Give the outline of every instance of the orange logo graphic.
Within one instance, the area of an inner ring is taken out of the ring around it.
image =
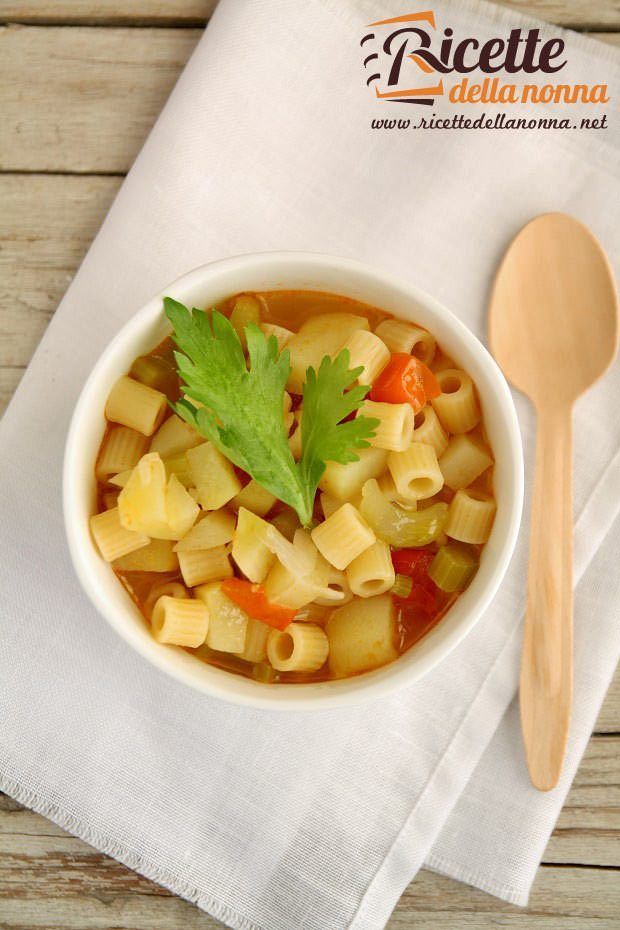
[[[371,72],[366,81],[367,86],[374,85],[376,98],[383,101],[433,106],[436,97],[444,94],[443,81],[437,78],[437,71],[424,52],[430,46],[430,39],[427,31],[414,23],[426,23],[432,30],[436,29],[434,13],[430,10],[403,15],[371,23],[367,27],[376,30],[365,35],[359,44],[367,54],[363,62],[364,67]],[[408,51],[412,37],[417,39],[417,48],[413,51]],[[421,74],[427,78],[426,82],[420,84]]]

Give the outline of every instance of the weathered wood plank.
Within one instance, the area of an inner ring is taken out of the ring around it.
[[[0,29],[0,110],[4,116],[0,139],[0,171],[127,172],[202,32],[190,29],[107,29],[11,26]]]
[[[0,926],[12,930],[40,927],[64,929],[126,927],[132,930],[175,930],[182,927],[210,930],[220,925],[170,894],[42,818],[0,794]],[[505,905],[477,891],[428,872],[421,873],[405,893],[389,924],[390,930],[408,929],[415,913],[415,927],[451,930],[456,926],[480,930],[496,926],[550,930],[561,920],[562,930],[611,929],[620,911],[620,885],[618,871],[546,865],[539,872],[529,908],[525,911]],[[619,867],[618,834],[620,827],[620,738],[594,737],[589,746],[544,859],[545,863],[585,863]]]
[[[139,25],[144,26],[189,25],[206,23],[217,4],[217,0],[99,0],[96,4],[88,0],[32,0],[21,2],[14,0],[0,0],[0,22],[67,24]]]
[[[620,884],[616,871],[548,866],[540,869],[527,910],[520,909],[438,875],[423,870],[406,891],[389,921],[388,930],[452,930],[456,927],[472,930],[490,930],[499,926],[517,930],[600,930],[616,929],[620,903]],[[17,871],[29,880],[23,894],[12,891],[0,898],[2,930],[85,930],[198,930],[216,930],[221,924],[191,905],[127,871],[124,885],[111,876],[123,868],[104,857],[94,857],[84,866],[69,859],[63,866],[64,883],[52,891],[40,877],[47,863],[35,862],[31,871],[18,864]]]
[[[554,831],[542,860],[547,863],[573,863],[620,867],[620,737],[598,736],[591,739]]]
[[[0,412],[5,408],[50,318],[86,252],[121,183],[121,178],[56,176],[0,175],[0,343]]]
[[[128,170],[202,32],[198,29],[167,29],[75,28],[11,26],[0,28],[0,110],[3,114],[3,130],[0,136],[0,170],[13,171],[124,173]],[[618,42],[618,37],[599,34],[597,38]]]
[[[0,21],[31,23],[123,24],[144,25],[190,24],[206,22],[216,5],[217,0],[171,0],[164,2],[157,0],[101,0],[96,5],[88,0],[32,0],[23,3],[16,0],[0,0]],[[614,0],[600,0],[596,3],[584,3],[578,0],[497,0],[498,4],[538,18],[573,28],[586,29],[605,29],[620,28],[620,13]]]
[[[540,869],[531,895],[528,909],[523,909],[505,904],[478,890],[467,888],[465,904],[462,886],[452,880],[426,872],[421,872],[404,893],[388,925],[389,930],[438,930],[490,930],[499,926],[513,930],[595,930],[617,930],[620,904],[620,885],[617,872],[611,871],[548,866]]]

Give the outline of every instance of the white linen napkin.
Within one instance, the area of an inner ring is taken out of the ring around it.
[[[514,705],[525,575],[527,524],[502,589],[485,617],[455,652],[422,681],[395,697],[363,708],[298,716],[238,709],[193,692],[151,667],[125,645],[85,599],[69,562],[61,512],[61,462],[68,423],[82,384],[105,344],[144,301],[192,266],[237,252],[303,248],[354,256],[408,277],[443,301],[483,338],[490,278],[507,244],[522,224],[541,211],[564,210],[588,223],[612,257],[618,254],[618,153],[613,131],[373,131],[370,120],[387,115],[366,86],[359,45],[365,24],[409,10],[395,0],[305,0],[222,0],[40,345],[0,428],[0,496],[2,511],[0,674],[0,788],[102,850],[206,909],[232,927],[248,930],[376,930],[384,925],[404,888],[424,863],[513,902],[523,904],[620,654],[619,595],[620,419],[617,415],[620,377],[618,365],[578,403],[575,417],[576,617],[574,715],[562,783],[544,796],[529,787]],[[435,2],[438,27],[484,38],[532,23],[485,4]],[[620,92],[618,53],[586,38],[564,33],[569,61],[566,80],[609,83],[612,99]],[[534,419],[524,399],[517,398],[530,477]]]

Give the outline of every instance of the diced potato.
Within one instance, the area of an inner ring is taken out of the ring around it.
[[[165,469],[159,455],[155,453],[149,453],[144,456],[133,470],[119,497],[119,514],[121,522],[126,528],[160,538],[167,538],[166,487],[166,478]]]
[[[125,571],[170,572],[177,570],[179,565],[177,556],[173,550],[173,541],[161,539],[152,539],[149,544],[114,561],[113,568]]]
[[[265,593],[269,601],[293,609],[301,608],[314,600],[317,595],[317,584],[314,576],[310,575],[304,577],[293,573],[283,565],[280,561],[276,560],[270,570],[264,583]]]
[[[185,453],[181,453],[171,456],[162,458],[168,477],[174,473],[184,487],[189,489],[192,485],[193,480],[190,469],[188,460]]]
[[[233,514],[225,510],[221,510],[204,513],[185,536],[175,545],[175,551],[180,552],[195,549],[209,549],[224,545],[232,540],[235,529],[235,518]]]
[[[166,499],[166,510],[170,536],[165,538],[178,539],[184,537],[196,520],[200,509],[176,476],[172,474],[168,480]]]
[[[361,492],[363,486],[368,479],[378,477],[386,468],[389,453],[385,450],[372,447],[367,447],[355,450],[359,458],[357,462],[351,462],[344,465],[336,462],[328,462],[324,473],[319,483],[320,489],[337,498],[341,501],[353,501]]]
[[[268,512],[278,499],[253,479],[230,501],[230,506],[236,510],[243,507],[262,517]]]
[[[278,343],[278,348],[280,352],[285,348],[290,340],[294,335],[292,331],[276,324],[262,323],[260,327],[266,337],[275,336]]]
[[[250,581],[257,583],[263,582],[275,560],[275,556],[265,543],[265,533],[268,528],[268,524],[254,513],[242,507],[239,511],[238,520],[233,539],[232,557],[239,568]]]
[[[241,491],[242,487],[231,462],[210,442],[205,442],[200,445],[188,450],[186,454],[188,459],[193,482],[198,491],[198,500],[204,510],[216,510],[223,506]]]
[[[133,469],[134,468],[130,468],[111,477],[108,483],[113,485],[121,490],[126,485],[132,473]]]
[[[396,647],[395,613],[391,594],[385,594],[365,599],[355,599],[333,613],[327,623],[325,628],[329,641],[329,669],[336,678],[343,678],[376,668],[394,660],[399,656]]]
[[[269,521],[287,540],[292,541],[295,533],[300,528],[300,522],[297,513],[290,506],[285,506],[280,512]]]
[[[176,415],[172,415],[165,421],[152,438],[149,451],[159,453],[162,458],[178,455],[204,442],[204,438],[189,424]]]
[[[260,303],[258,299],[251,295],[243,294],[236,299],[234,306],[230,315],[230,321],[238,335],[243,348],[245,349],[247,344],[246,341],[245,328],[249,323],[253,323],[257,325],[260,323]]]
[[[370,330],[367,318],[348,313],[330,313],[316,316],[307,320],[289,341],[287,347],[290,353],[291,369],[287,387],[292,393],[301,394],[305,380],[307,368],[311,366],[317,369],[325,355],[331,356],[335,354],[354,332],[361,329]]]
[[[158,539],[179,539],[187,533],[197,518],[200,509],[174,474],[167,480],[164,465],[158,453],[149,453],[140,460],[119,496],[118,502],[120,521],[124,527]]]
[[[242,654],[244,650],[248,620],[248,615],[239,607],[223,594],[220,582],[198,586],[194,592],[195,596],[201,600],[207,605],[209,616],[209,626],[206,643],[208,647],[215,650],[237,654]]]

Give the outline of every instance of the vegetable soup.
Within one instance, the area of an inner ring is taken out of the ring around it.
[[[307,290],[237,294],[213,310],[191,310],[167,297],[163,303],[173,334],[149,354],[138,358],[112,388],[105,407],[107,426],[96,464],[98,511],[91,519],[91,532],[100,552],[137,603],[157,642],[186,649],[200,660],[265,683],[318,681],[361,674],[393,661],[437,624],[474,576],[494,519],[493,456],[483,427],[479,398],[471,377],[441,351],[430,331],[351,299]]]

